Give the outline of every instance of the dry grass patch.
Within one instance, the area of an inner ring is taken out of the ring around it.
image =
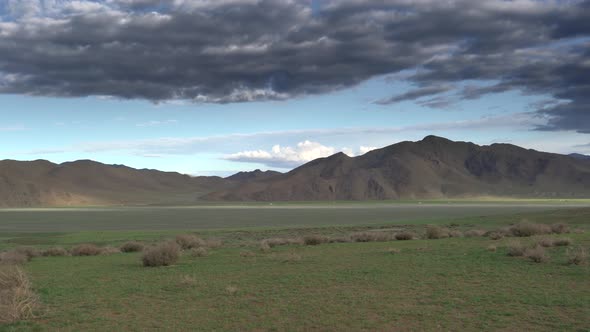
[[[164,242],[152,247],[146,248],[143,253],[141,260],[142,260],[143,266],[149,267],[168,266],[173,264],[177,262],[180,256],[180,249],[179,245],[174,242],[168,241],[170,242]]]
[[[269,238],[261,241],[261,245],[267,246],[271,248],[278,246],[291,245],[299,245],[304,243],[303,239],[299,238]]]
[[[570,231],[570,229],[568,225],[564,223],[556,223],[551,225],[551,231],[556,234],[562,234],[569,233]]]
[[[110,246],[105,247],[101,248],[101,250],[100,254],[103,255],[108,255],[117,254],[121,253],[121,250],[118,248]]]
[[[547,255],[544,247],[540,246],[536,246],[532,248],[527,248],[524,253],[524,256],[534,262],[539,263],[545,262],[549,260],[549,259],[548,255]]]
[[[459,230],[452,230],[447,234],[452,238],[459,238],[464,236],[463,232],[462,232]]]
[[[93,244],[80,244],[80,245],[73,247],[70,251],[71,255],[74,256],[93,256],[100,255],[101,253],[101,248]]]
[[[372,232],[366,231],[368,232],[359,232],[351,234],[350,237],[353,242],[382,242],[391,241],[393,238],[392,234],[384,232],[378,232],[376,231]]]
[[[396,233],[393,237],[397,240],[411,240],[415,238],[415,236],[413,233],[406,231],[401,231],[403,232]]]
[[[425,235],[427,239],[437,239],[448,238],[449,236],[449,229],[444,227],[435,226],[429,225],[431,226],[427,226]]]
[[[179,284],[181,286],[185,286],[185,287],[189,286],[193,286],[197,283],[197,279],[193,276],[187,275],[182,275],[180,279]]]
[[[319,245],[325,243],[329,243],[329,238],[325,236],[321,235],[308,235],[303,238],[303,241],[305,245]]]
[[[508,245],[508,250],[507,255],[513,257],[520,257],[524,255],[526,248],[518,241],[511,241]]]
[[[207,244],[206,242],[200,238],[196,236],[188,234],[180,234],[175,237],[175,242],[179,245],[182,250],[186,250],[200,247],[204,247],[208,245]]]
[[[578,247],[572,248],[568,248],[567,254],[568,260],[568,264],[575,265],[585,265],[588,263],[588,259],[589,255],[587,250],[584,247],[580,246]]]
[[[227,293],[228,294],[233,296],[236,295],[239,290],[240,289],[236,286],[230,285],[231,286],[227,286],[225,289]]]
[[[464,236],[467,237],[481,237],[485,235],[486,233],[486,231],[479,229],[471,229],[473,230],[468,230],[464,232]]]
[[[488,251],[492,252],[496,252],[497,250],[497,246],[492,244],[493,245],[489,245],[487,248]]]
[[[199,247],[201,248],[195,248],[191,249],[190,254],[193,257],[205,257],[209,254],[207,249],[203,247]]]
[[[219,239],[212,238],[210,239],[205,240],[205,246],[208,248],[212,249],[219,248],[223,246],[223,241]]]
[[[24,271],[17,266],[9,265],[0,265],[0,323],[10,323],[35,317],[34,312],[39,305],[38,297],[33,291],[28,277]]]
[[[536,235],[544,235],[552,233],[551,227],[549,225],[532,223],[524,221],[510,227],[510,232],[513,236],[522,237],[528,237]]]
[[[569,238],[558,238],[553,241],[554,246],[568,246],[572,244],[574,242]]]
[[[501,232],[497,231],[493,231],[486,234],[491,240],[499,240],[503,238],[504,236],[505,235]]]
[[[69,255],[69,252],[65,249],[61,247],[54,247],[46,249],[42,252],[42,256],[67,256]]]
[[[537,241],[537,243],[538,246],[544,247],[549,248],[547,247],[552,247],[555,245],[554,240],[555,239],[549,238],[543,238]]]
[[[18,251],[10,250],[12,251],[8,251],[0,253],[0,264],[17,265],[24,264],[29,261],[29,259],[25,254],[17,252]]]
[[[135,241],[128,241],[121,245],[120,248],[121,252],[129,253],[130,252],[139,252],[143,250],[144,246],[142,243]]]

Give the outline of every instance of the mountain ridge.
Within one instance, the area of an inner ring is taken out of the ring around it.
[[[430,135],[419,141],[404,141],[371,151],[361,156],[351,157],[341,152],[327,157],[313,160],[286,173],[256,170],[249,172],[239,172],[225,178],[214,176],[191,176],[174,172],[166,172],[149,169],[136,169],[123,165],[110,165],[90,160],[80,160],[58,164],[42,159],[32,161],[0,160],[0,207],[75,206],[100,205],[139,205],[149,204],[188,205],[203,201],[267,201],[368,200],[444,198],[468,198],[490,196],[513,197],[590,197],[590,163],[580,158],[522,148],[511,144],[498,143],[480,146],[470,142],[452,141],[442,137]]]

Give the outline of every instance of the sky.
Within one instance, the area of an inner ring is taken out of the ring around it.
[[[43,159],[58,163],[82,159],[198,175],[228,175],[240,171],[256,169],[286,171],[314,159],[341,151],[353,156],[405,140],[417,141],[430,134],[480,144],[509,143],[545,152],[590,154],[590,1],[473,0],[168,0],[117,0],[83,1],[57,0],[0,0],[0,159],[32,160]]]

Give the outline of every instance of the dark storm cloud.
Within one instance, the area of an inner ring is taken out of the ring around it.
[[[454,99],[435,95],[450,91],[441,87],[458,86],[467,80],[488,81],[489,85],[469,85],[456,91],[456,99],[475,99],[487,94],[515,90],[533,94],[547,94],[561,102],[538,109],[539,116],[547,118],[547,124],[539,129],[589,131],[588,102],[589,71],[590,1],[567,1],[497,0],[483,1],[461,0],[322,0],[319,10],[312,11],[309,1],[237,0],[106,0],[102,1],[30,0],[6,0],[0,25],[0,92],[32,95],[71,96],[103,95],[124,98],[138,98],[156,101],[175,99],[220,103],[286,99],[301,95],[323,93],[352,86],[375,76],[416,69],[415,73],[405,78],[418,89],[381,100],[382,105],[429,96],[435,97],[419,102],[428,107],[445,107],[452,103]]]

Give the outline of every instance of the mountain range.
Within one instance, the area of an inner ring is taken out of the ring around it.
[[[240,172],[226,178],[216,177],[193,177],[172,172],[132,168],[120,165],[107,165],[87,160],[55,164],[45,160],[29,161],[0,160],[0,207],[72,206],[158,204],[172,205],[191,204],[201,201],[305,201],[328,200],[363,200],[494,197],[590,197],[590,159],[536,151],[508,144],[496,144],[481,146],[467,142],[456,142],[440,137],[428,136],[417,142],[400,142],[353,158],[341,153],[314,160],[286,173],[267,171]]]

